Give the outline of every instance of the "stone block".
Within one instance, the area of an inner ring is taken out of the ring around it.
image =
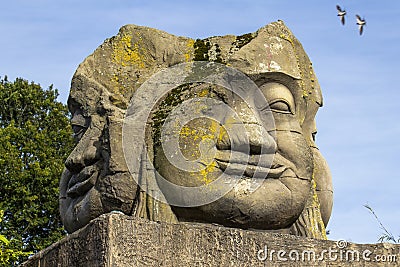
[[[357,244],[340,241],[320,240],[281,234],[259,231],[228,228],[216,225],[189,223],[172,224],[163,222],[155,222],[116,213],[109,213],[91,221],[86,227],[67,236],[63,239],[35,255],[21,265],[25,267],[39,266],[43,267],[76,266],[95,267],[108,266],[118,267],[133,266],[321,266],[399,266],[400,257],[399,253],[400,245],[384,243],[376,244]]]

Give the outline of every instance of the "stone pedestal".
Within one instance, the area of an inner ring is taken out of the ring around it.
[[[38,253],[21,266],[27,267],[36,266],[44,267],[63,266],[94,266],[98,267],[105,266],[398,266],[400,261],[400,245],[386,244],[358,244],[302,238],[294,236],[228,228],[219,226],[199,224],[172,224],[152,222],[115,213],[100,216],[84,228],[68,236],[44,250]]]

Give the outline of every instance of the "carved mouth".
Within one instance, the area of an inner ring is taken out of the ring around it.
[[[72,176],[68,184],[67,196],[71,197],[82,196],[94,186],[96,182],[98,174],[98,170],[96,166],[92,165],[85,168],[79,173]]]
[[[289,168],[281,164],[274,162],[273,161],[274,154],[252,155],[246,155],[240,152],[226,150],[224,151],[217,151],[215,159],[220,169],[229,175],[237,175],[255,178],[258,179],[278,179],[284,176],[290,176],[295,177],[294,172]]]

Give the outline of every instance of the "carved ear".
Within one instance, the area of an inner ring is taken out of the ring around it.
[[[312,148],[313,155],[314,159],[314,174],[313,176],[315,180],[316,184],[316,191],[320,204],[320,210],[323,222],[326,227],[331,215],[333,204],[333,192],[332,179],[329,167],[326,161],[320,152],[317,148]]]
[[[289,232],[294,235],[313,238],[318,239],[322,239],[327,240],[325,225],[322,219],[320,210],[320,206],[317,194],[315,188],[315,184],[311,189],[306,205],[303,211],[293,225],[290,227]]]
[[[333,203],[333,196],[332,181],[329,167],[317,148],[312,147],[314,162],[314,167],[312,185],[308,199],[305,207],[299,218],[295,222],[290,229],[290,233],[295,235],[321,239],[327,239],[326,232],[326,227],[329,221],[331,214]]]

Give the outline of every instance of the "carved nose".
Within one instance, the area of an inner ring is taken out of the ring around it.
[[[244,101],[238,100],[231,102],[235,114],[233,116],[227,115],[222,123],[223,127],[221,136],[217,142],[217,149],[226,149],[238,151],[248,154],[272,154],[276,153],[277,145],[274,138],[263,125],[260,115],[257,111],[252,108]]]
[[[264,127],[258,124],[245,124],[245,127],[248,137],[250,149],[250,154],[274,154],[276,151],[277,145],[275,140],[272,135],[270,135]]]
[[[275,141],[273,137],[264,127],[259,124],[253,123],[243,123],[237,124],[223,125],[220,136],[217,141],[216,147],[220,150],[232,150],[239,151],[244,153],[253,155],[266,154],[274,154],[276,150],[277,146]]]
[[[98,128],[94,127],[93,128],[89,128],[85,134],[76,146],[65,162],[65,167],[73,173],[77,173],[87,166],[93,165],[96,162],[101,158],[100,153],[100,149],[98,148],[99,144],[99,140],[101,132]]]
[[[98,149],[94,146],[89,146],[83,149],[77,146],[67,159],[65,162],[65,165],[71,172],[76,173],[80,172],[82,169],[95,163],[98,159],[99,158],[98,153]]]
[[[252,109],[245,103],[243,101],[234,103],[233,109],[235,110],[235,114],[226,116],[221,124],[222,126],[220,137],[217,142],[217,148],[221,150],[233,150],[243,152],[247,154],[274,154],[277,147],[276,143],[273,137],[263,125],[258,113]]]

